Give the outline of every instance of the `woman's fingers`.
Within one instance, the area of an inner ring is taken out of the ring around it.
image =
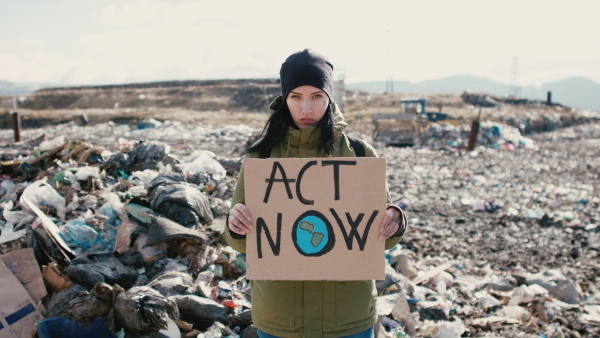
[[[228,228],[232,231],[241,235],[246,235],[250,230],[250,229],[247,224],[240,220],[230,215],[230,217],[228,223]]]
[[[379,240],[383,240],[388,238],[394,235],[398,231],[399,227],[399,220],[400,214],[396,209],[392,208],[388,208],[385,215],[380,228]]]
[[[228,228],[232,231],[241,235],[245,235],[250,232],[253,228],[252,219],[250,214],[247,208],[242,204],[237,203],[234,207],[230,209],[228,221]]]

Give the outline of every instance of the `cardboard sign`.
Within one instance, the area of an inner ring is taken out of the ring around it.
[[[47,291],[43,279],[38,263],[35,257],[33,248],[25,248],[10,252],[4,255],[0,256],[0,258],[22,284],[36,304],[45,296],[47,295]]]
[[[254,228],[247,236],[246,242],[248,267],[247,278],[259,280],[367,280],[384,278],[384,241],[378,241],[379,229],[385,213],[386,197],[386,158],[296,158],[274,159],[245,159],[244,165],[246,204],[253,218]]]
[[[16,277],[12,273],[10,269],[0,260],[0,298],[0,328],[0,338],[10,338],[29,337],[35,324],[42,318],[40,313],[36,305],[31,297]]]

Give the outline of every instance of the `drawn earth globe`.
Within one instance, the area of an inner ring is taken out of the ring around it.
[[[292,236],[294,244],[298,252],[304,256],[315,257],[324,255],[332,249],[335,244],[335,237],[331,223],[329,221],[324,215],[317,211],[312,210],[304,213],[296,219],[292,232]]]

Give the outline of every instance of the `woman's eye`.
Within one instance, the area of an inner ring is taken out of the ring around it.
[[[299,95],[291,95],[291,98],[294,99],[299,99],[300,98]]]
[[[322,95],[321,94],[317,94],[313,96],[313,99],[318,99],[322,98]]]

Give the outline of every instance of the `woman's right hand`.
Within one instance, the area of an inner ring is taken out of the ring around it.
[[[238,203],[229,210],[229,215],[227,223],[229,230],[237,234],[242,235],[246,235],[254,228],[253,225],[251,216],[246,206],[240,203]]]

